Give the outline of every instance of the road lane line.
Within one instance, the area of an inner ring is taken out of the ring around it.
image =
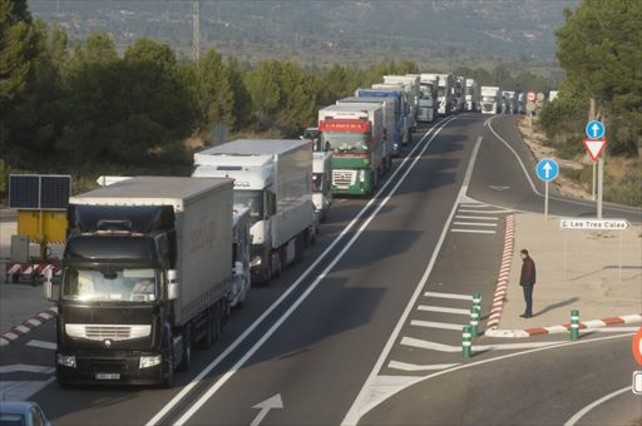
[[[458,196],[453,205],[449,216],[445,222],[440,236],[424,273],[419,282],[404,311],[398,321],[373,368],[343,420],[340,425],[356,425],[362,415],[362,407],[369,401],[373,386],[376,382],[378,374],[391,351],[402,329],[422,292],[433,269],[442,246],[447,236],[450,225],[458,209],[458,202],[467,192],[470,182],[475,161],[478,154],[482,139],[482,137],[478,137],[472,151],[462,184]]]
[[[578,412],[567,421],[563,426],[573,426],[585,415],[590,411],[605,402],[626,392],[631,392],[631,385],[627,385],[627,386],[623,388],[613,392],[595,401],[588,405]]]
[[[475,216],[462,215],[456,215],[455,218],[458,219],[478,220],[488,220],[497,221],[498,217]]]
[[[418,310],[428,312],[447,313],[451,314],[470,315],[470,310],[467,309],[453,308],[436,306],[420,305],[417,308]]]
[[[419,365],[396,361],[390,361],[387,368],[394,369],[411,372],[420,371],[429,371],[442,370],[454,367],[460,363],[448,364]]]
[[[497,223],[488,223],[470,222],[453,222],[453,225],[462,226],[471,226],[490,227],[497,227]]]
[[[495,214],[508,213],[508,210],[491,210],[475,209],[465,208],[461,208],[457,211],[464,213],[468,213],[487,214]]]
[[[465,229],[461,229],[455,228],[451,230],[451,232],[458,233],[467,233],[486,234],[496,234],[496,231],[484,230]]]
[[[472,301],[473,297],[472,295],[463,294],[457,293],[446,293],[426,291],[425,293],[424,291],[424,296],[429,297],[441,298],[461,300]]]
[[[402,169],[404,164],[411,158],[429,136],[428,140],[387,196],[380,203],[374,211],[364,222],[359,229],[339,253],[306,290],[253,346],[244,356],[203,394],[192,407],[180,417],[176,425],[180,425],[187,421],[206,401],[224,385],[271,336],[291,314],[308,296],[325,276],[344,255],[364,230],[405,180],[408,175],[442,129],[457,118],[453,117],[439,123],[427,132],[403,161],[376,194],[332,243],[300,277],[237,339],[166,405],[145,426],[152,426],[158,423],[172,409],[217,365],[242,343],[252,331],[257,328],[274,309],[289,295],[318,264],[365,213],[368,208],[375,202]]]
[[[25,345],[27,346],[44,349],[51,350],[56,350],[57,348],[57,344],[55,343],[39,340],[31,340]]]
[[[419,320],[412,320],[410,323],[411,326],[415,326],[427,328],[432,328],[448,330],[455,330],[461,332],[463,327],[468,324],[459,324],[449,323],[435,322]]]
[[[484,345],[471,345],[473,352],[486,351],[509,350],[537,348],[558,345],[565,342],[563,341],[548,341],[546,342],[507,343]],[[452,353],[461,351],[462,346],[455,346],[409,337],[403,337],[400,343],[402,345],[423,349]]]

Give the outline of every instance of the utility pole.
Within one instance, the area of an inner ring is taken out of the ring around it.
[[[193,5],[193,37],[192,56],[194,61],[198,63],[200,56],[200,9],[199,0],[194,0]]]

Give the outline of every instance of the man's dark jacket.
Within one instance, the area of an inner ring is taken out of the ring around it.
[[[520,279],[520,285],[523,286],[534,285],[536,281],[536,270],[534,261],[532,260],[530,256],[526,256],[523,260]]]

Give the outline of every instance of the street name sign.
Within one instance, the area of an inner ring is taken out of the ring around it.
[[[593,161],[597,161],[605,148],[607,143],[607,141],[603,139],[603,140],[584,139],[583,142],[586,148],[587,152]]]
[[[545,182],[549,182],[553,180],[558,176],[559,172],[559,167],[556,161],[551,159],[543,159],[538,162],[536,168],[536,172],[539,179]]]
[[[587,230],[611,230],[620,231],[628,229],[631,224],[625,219],[580,219],[562,218],[559,222],[560,229]]]
[[[605,130],[605,125],[601,122],[596,120],[592,120],[586,125],[585,132],[588,138],[593,139],[600,139],[604,136]]]

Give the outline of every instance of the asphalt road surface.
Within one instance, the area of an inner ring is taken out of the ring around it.
[[[467,323],[472,292],[482,293],[482,316],[488,313],[501,258],[505,216],[514,210],[543,211],[543,187],[534,176],[535,159],[518,139],[513,116],[493,117],[467,113],[438,123],[416,136],[374,199],[335,199],[317,244],[306,251],[305,259],[267,287],[253,288],[244,309],[234,312],[223,338],[211,351],[196,352],[191,372],[177,374],[175,389],[86,387],[61,390],[51,378],[54,335],[52,321],[1,351],[1,365],[6,368],[20,364],[43,367],[3,373],[3,380],[33,382],[34,398],[56,424],[110,425],[117,424],[294,424],[544,424],[565,422],[585,405],[626,385],[625,372],[630,383],[632,357],[625,355],[626,338],[601,341],[602,336],[586,336],[585,353],[568,346],[552,349],[555,338],[543,337],[516,344],[479,337],[475,342],[481,349],[467,362],[460,356],[461,326]],[[574,217],[595,215],[595,203],[566,200],[554,193],[549,212]],[[613,406],[635,416],[635,406],[624,393],[582,418],[621,420],[604,409]],[[607,205],[603,215],[640,222],[640,210]],[[503,356],[541,347],[540,351],[503,360]],[[461,369],[462,365],[486,360],[488,364]],[[435,372],[445,373],[438,379],[424,379]]]

